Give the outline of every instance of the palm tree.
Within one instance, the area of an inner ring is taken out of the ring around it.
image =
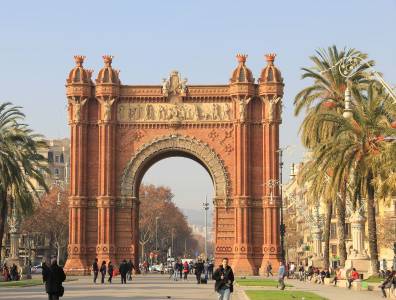
[[[334,134],[334,123],[320,120],[320,115],[329,111],[342,115],[344,104],[344,96],[347,85],[347,78],[341,74],[339,67],[340,62],[349,57],[357,57],[363,60],[367,59],[367,55],[354,49],[346,49],[339,51],[335,45],[326,50],[320,50],[316,51],[317,56],[309,57],[315,65],[311,68],[303,68],[302,79],[308,78],[314,80],[313,84],[307,87],[298,93],[295,98],[295,114],[299,115],[304,107],[306,110],[306,115],[300,129],[301,138],[304,145],[311,150],[325,141],[332,138]],[[345,241],[346,236],[345,229],[345,201],[346,192],[345,182],[338,186],[333,186],[334,190],[341,191],[341,198],[337,195],[331,199],[336,202],[337,216],[337,232],[340,261],[340,265],[344,266],[347,255]],[[349,83],[360,89],[366,87],[371,76],[367,69],[370,65],[374,65],[374,61],[369,61],[367,65],[365,64],[360,65],[352,76],[348,78]]]
[[[346,119],[336,113],[322,114],[317,118],[334,124],[334,133],[333,138],[319,145],[316,150],[318,164],[334,166],[334,174],[331,182],[336,186],[340,186],[345,182],[345,178],[353,178],[355,189],[355,201],[359,201],[364,196],[367,200],[367,213],[370,257],[373,273],[378,273],[378,261],[377,234],[375,214],[375,182],[385,182],[384,165],[393,164],[393,170],[395,170],[394,162],[389,162],[386,157],[394,158],[394,154],[390,155],[386,151],[388,147],[384,142],[383,136],[393,135],[396,131],[390,127],[391,117],[396,111],[396,105],[390,99],[383,89],[376,82],[372,82],[365,91],[353,88],[353,119]],[[395,188],[388,188],[388,194],[394,192]]]
[[[38,197],[36,186],[43,187],[46,191],[48,189],[44,180],[44,175],[47,170],[45,166],[45,158],[37,152],[39,149],[47,145],[41,140],[41,136],[35,134],[30,130],[26,124],[22,123],[24,116],[19,107],[13,106],[9,103],[0,104],[0,248],[2,247],[2,243],[7,215],[10,208],[16,209],[21,214],[26,214],[32,211],[34,199]]]

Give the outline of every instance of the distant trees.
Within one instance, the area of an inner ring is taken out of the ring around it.
[[[29,217],[25,218],[22,224],[22,232],[31,235],[37,233],[41,234],[50,239],[50,244],[57,252],[57,257],[58,263],[64,259],[66,254],[66,249],[68,241],[68,227],[69,221],[67,191],[57,188],[52,188],[48,194],[44,195],[40,202],[35,207],[32,214]]]
[[[140,241],[140,245],[141,257],[156,249],[156,222],[157,224],[157,246],[161,256],[166,258],[166,253],[171,246],[173,241],[173,248],[172,255],[176,256],[193,255],[197,248],[198,242],[193,238],[185,216],[172,200],[174,195],[168,187],[149,185],[142,184],[140,188],[140,215],[139,219]]]

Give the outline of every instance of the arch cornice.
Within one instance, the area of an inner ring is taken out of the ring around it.
[[[157,138],[141,146],[128,163],[123,173],[120,188],[120,193],[121,197],[129,197],[138,198],[138,190],[141,177],[146,169],[147,165],[149,165],[159,156],[174,151],[184,153],[197,159],[209,172],[214,184],[216,201],[221,200],[227,207],[231,188],[227,170],[224,163],[216,152],[207,144],[197,139],[182,135],[174,134]]]

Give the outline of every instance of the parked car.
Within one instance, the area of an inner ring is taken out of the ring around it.
[[[34,274],[41,274],[42,272],[42,267],[41,265],[38,265],[31,267],[31,273]]]
[[[164,269],[163,271],[163,264],[159,264],[155,265],[151,265],[149,268],[149,271],[152,272],[159,272],[163,273]]]

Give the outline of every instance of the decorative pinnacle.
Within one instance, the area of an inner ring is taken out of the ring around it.
[[[267,63],[272,65],[275,59],[276,55],[275,53],[270,53],[265,55]]]
[[[102,56],[106,67],[111,67],[112,60],[114,56],[110,55],[104,55]]]
[[[78,67],[81,67],[86,57],[82,55],[75,55],[74,58],[75,62]]]
[[[238,53],[236,56],[236,57],[238,61],[238,62],[243,64],[245,63],[248,56],[247,54],[242,54]]]

